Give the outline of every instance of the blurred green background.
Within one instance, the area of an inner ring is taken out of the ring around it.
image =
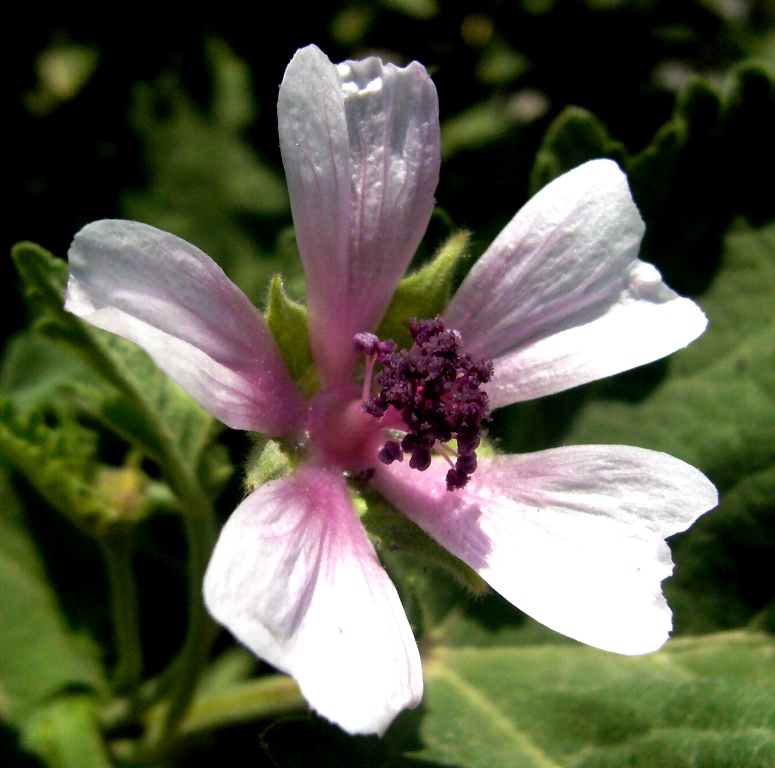
[[[28,18],[8,24],[5,53],[9,196],[2,227],[2,249],[28,239],[63,257],[75,232],[91,220],[114,217],[137,219],[176,233],[208,252],[260,307],[272,275],[282,273],[290,295],[303,299],[304,288],[280,159],[274,108],[284,68],[296,49],[313,41],[334,61],[375,54],[401,65],[417,59],[430,70],[440,96],[443,160],[435,215],[415,261],[419,266],[456,227],[471,231],[471,264],[530,195],[556,175],[592,157],[614,157],[625,169],[648,228],[642,253],[677,291],[699,299],[712,321],[707,335],[684,353],[600,383],[500,411],[491,431],[505,451],[528,451],[569,442],[620,442],[669,451],[703,469],[722,490],[722,506],[672,543],[679,570],[666,586],[679,634],[696,635],[745,627],[775,632],[775,88],[775,4],[769,0],[496,0],[479,2],[384,0],[377,2],[289,3],[198,15],[188,10],[155,18],[148,10],[125,8],[109,18],[71,8],[21,9]],[[15,491],[69,625],[112,655],[107,586],[96,545],[58,516],[11,457]],[[381,747],[345,739],[316,720],[277,725],[273,737],[258,737],[267,722],[233,727],[189,744],[181,765],[308,765],[394,764]],[[135,558],[147,672],[158,672],[180,644],[185,623],[184,545],[177,518],[161,515],[144,526]],[[455,595],[461,614],[445,631],[449,647],[555,642],[495,595],[474,602]],[[0,390],[21,408],[36,374],[23,343],[11,342],[0,375]],[[0,261],[5,340],[25,329],[30,318],[11,259]],[[686,765],[679,749],[650,742],[643,751],[589,758],[583,765]],[[426,761],[411,765],[502,765],[486,748],[473,758],[437,746],[433,726],[423,732]],[[22,754],[12,729],[0,727],[0,765],[36,765],[36,759]],[[117,466],[126,456],[126,444],[87,420],[98,436],[100,461]],[[245,436],[228,432],[221,439],[238,468],[250,448]],[[224,519],[241,495],[237,471],[218,503]],[[704,765],[744,765],[724,745]],[[612,718],[606,725],[627,734],[652,732]],[[567,753],[578,754],[596,739],[579,736]],[[649,762],[653,756],[675,752],[674,762]],[[552,668],[542,656],[529,669]],[[625,750],[629,737],[608,739]],[[419,745],[403,741],[396,754]]]

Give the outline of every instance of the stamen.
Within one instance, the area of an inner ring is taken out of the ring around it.
[[[410,454],[410,467],[423,471],[431,465],[431,452],[435,447],[452,466],[447,475],[447,487],[450,491],[464,487],[477,465],[475,450],[479,446],[482,422],[489,420],[489,398],[480,386],[489,381],[493,371],[493,363],[460,351],[462,340],[458,332],[446,329],[442,319],[438,317],[431,320],[411,320],[409,330],[415,343],[411,350],[398,350],[393,340],[380,341],[374,334],[359,334],[354,338],[355,349],[367,355],[364,383],[364,411],[380,420],[391,406],[400,413],[407,432],[400,444],[395,440],[388,440],[378,457],[386,465],[400,459],[399,452]],[[374,362],[378,362],[384,367],[373,379],[379,391],[369,397]],[[440,445],[453,439],[457,440],[456,459],[453,466],[449,447]]]
[[[452,449],[445,445],[440,444],[436,444],[434,447],[437,452],[442,456],[453,469],[456,467],[451,457]]]

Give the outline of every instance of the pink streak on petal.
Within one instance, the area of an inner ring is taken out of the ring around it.
[[[286,435],[302,426],[306,410],[305,403],[287,371],[276,344],[261,314],[206,254],[180,238],[136,221],[103,220],[88,225],[77,234],[69,251],[70,273],[65,308],[93,325],[118,334],[138,344],[201,405],[230,427],[254,430],[273,435]]]
[[[440,459],[422,476],[400,464],[379,468],[373,482],[381,493],[451,552],[474,568],[492,587],[525,612],[555,630],[593,646],[624,654],[642,654],[658,649],[666,640],[671,627],[671,614],[659,585],[672,572],[673,564],[664,538],[689,527],[695,519],[718,503],[716,489],[698,470],[668,455],[626,446],[577,446],[518,456],[501,456],[483,460],[466,488],[452,493],[445,491],[446,464]]]
[[[349,381],[356,358],[351,345],[354,334],[375,330],[422,237],[432,212],[440,164],[440,137],[436,89],[423,67],[415,62],[402,69],[374,58],[333,65],[317,47],[311,45],[297,52],[287,68],[280,91],[278,109],[281,150],[288,183],[297,239],[306,273],[310,331],[315,358],[330,385]]]
[[[269,483],[250,495],[234,512],[222,530],[205,577],[204,594],[209,611],[257,655],[295,678],[312,708],[350,733],[383,733],[400,710],[418,705],[422,695],[422,677],[419,653],[395,588],[380,563],[354,510],[342,475],[306,464],[286,477]]]
[[[692,301],[680,297],[663,283],[656,268],[636,259],[644,227],[622,171],[610,160],[594,160],[552,181],[524,206],[476,264],[443,314],[448,324],[462,333],[467,352],[494,360],[496,373],[487,388],[493,408],[549,394],[633,368],[667,355],[688,344],[703,332],[708,320]]]

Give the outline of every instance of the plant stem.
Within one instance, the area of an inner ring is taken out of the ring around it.
[[[303,711],[307,705],[295,681],[285,675],[276,674],[240,682],[220,692],[201,695],[195,699],[180,727],[181,736],[190,736],[206,731],[268,717]]]
[[[193,483],[184,489],[175,480],[174,485],[181,496],[184,508],[184,523],[188,549],[188,624],[186,636],[178,657],[173,662],[176,672],[173,678],[165,720],[159,737],[162,743],[169,738],[185,713],[193,695],[199,676],[208,656],[217,631],[204,606],[202,594],[202,586],[204,575],[215,540],[215,522],[211,505]]]
[[[133,549],[131,526],[118,524],[109,528],[100,539],[111,590],[111,604],[114,632],[114,638],[117,660],[114,672],[114,686],[117,692],[124,692],[138,686],[142,675],[142,649],[139,626],[138,603],[135,577],[132,560]]]
[[[92,344],[77,349],[97,371],[118,387],[136,408],[150,433],[157,437],[157,450],[153,456],[181,503],[188,553],[187,573],[188,579],[188,627],[181,651],[161,677],[167,679],[168,671],[172,677],[169,689],[169,699],[163,725],[158,733],[149,734],[150,752],[161,752],[166,748],[193,695],[199,675],[206,661],[216,633],[204,607],[201,587],[208,560],[215,542],[216,528],[213,506],[181,453],[179,445],[150,403],[131,373],[86,328],[86,335]],[[84,326],[78,322],[77,327],[83,334]]]

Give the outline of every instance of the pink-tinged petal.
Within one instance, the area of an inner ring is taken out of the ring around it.
[[[664,538],[687,528],[697,517],[717,504],[716,489],[698,470],[666,454],[625,446],[577,446],[518,456],[502,456],[482,461],[465,489],[449,493],[445,488],[446,463],[439,460],[423,475],[398,464],[379,468],[374,481],[382,494],[451,552],[474,568],[493,588],[525,612],[556,631],[596,647],[624,654],[642,654],[658,649],[668,638],[672,616],[659,584],[672,573],[673,563]]]
[[[515,216],[473,268],[443,314],[449,326],[461,332],[467,352],[495,361],[495,374],[487,389],[493,407],[543,396],[617,373],[659,359],[690,343],[702,333],[708,321],[697,305],[668,288],[654,267],[636,258],[645,228],[621,169],[611,160],[593,160],[565,174],[539,191]]]
[[[355,333],[375,330],[422,237],[432,212],[440,164],[440,135],[436,89],[424,68],[415,62],[402,69],[374,58],[333,65],[315,45],[299,50],[287,68],[279,93],[278,110],[280,141],[298,243],[306,274],[310,330],[315,358],[330,384],[348,381],[355,359],[351,343]]]
[[[105,219],[88,225],[77,234],[69,251],[70,275],[64,308],[94,325],[127,338],[145,348],[160,368],[178,382],[200,404],[229,427],[253,430],[272,435],[286,435],[302,426],[307,405],[291,379],[264,318],[210,257],[194,246],[173,235],[138,222]]]
[[[297,679],[302,692],[314,709],[350,733],[383,733],[400,710],[418,705],[422,695],[422,676],[419,652],[395,588],[383,569],[354,510],[341,475],[307,464],[284,478],[269,483],[250,495],[237,509],[224,526],[210,562],[204,582],[205,601],[211,614],[257,655]]]

